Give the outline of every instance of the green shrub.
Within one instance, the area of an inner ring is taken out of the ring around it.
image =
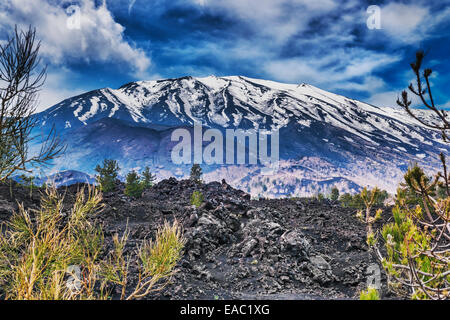
[[[358,210],[356,217],[366,224],[367,236],[366,242],[370,247],[375,244],[376,240],[373,230],[373,224],[381,218],[382,210],[378,208],[373,215],[372,208],[375,204],[380,194],[380,190],[376,187],[370,191],[366,188],[363,189],[360,194],[360,198],[364,204],[365,210]]]
[[[347,193],[344,194],[339,197],[339,201],[343,207],[358,209],[365,209],[365,203],[361,196],[361,193],[356,194],[352,196],[351,194]],[[374,204],[373,202],[373,206],[380,207],[384,206],[384,202],[388,197],[389,196],[386,190],[382,190],[377,189],[377,194]]]
[[[352,196],[348,193],[344,193],[346,194],[341,195],[339,199],[340,202],[343,207],[349,207],[351,206]]]
[[[321,202],[325,199],[325,197],[323,193],[318,193],[317,196],[317,200]]]
[[[339,190],[335,185],[331,190],[330,199],[333,201],[337,201],[339,198]]]
[[[95,170],[98,174],[96,177],[97,183],[99,184],[101,191],[106,192],[110,192],[116,190],[116,180],[120,169],[116,160],[106,159],[103,162],[102,166],[98,165],[96,166]]]
[[[86,275],[86,282],[92,281],[95,268],[94,261],[99,258],[103,242],[103,234],[99,226],[92,224],[88,218],[100,209],[101,196],[99,192],[89,189],[87,200],[83,189],[78,193],[72,209],[66,222],[61,214],[63,198],[53,188],[46,190],[42,199],[41,208],[32,214],[20,204],[18,212],[13,215],[5,226],[4,232],[0,232],[0,286],[6,294],[5,299],[33,300],[38,299],[73,299],[75,294],[81,298],[92,298],[94,294],[91,286],[80,286],[77,293],[68,290],[65,284],[66,270],[72,265],[82,265]]]
[[[191,205],[193,205],[198,208],[203,202],[204,200],[203,194],[202,193],[198,191],[194,191],[191,197]]]
[[[383,257],[378,250],[378,255],[388,273],[390,287],[398,293],[407,295],[414,299],[449,300],[450,294],[450,177],[444,153],[440,152],[440,158],[442,165],[442,172],[438,172],[433,179],[426,176],[421,168],[416,165],[408,169],[405,175],[405,181],[397,193],[396,206],[393,211],[394,222],[383,227],[382,235],[386,243],[387,257]],[[402,107],[407,114],[429,129],[440,131],[443,142],[450,143],[448,134],[450,126],[447,112],[437,107],[436,98],[432,94],[432,69],[422,67],[426,54],[422,51],[416,51],[416,61],[410,64],[416,84],[410,83],[408,90],[421,101],[424,107],[430,111],[439,121],[431,121],[418,116],[411,107],[412,102],[409,98],[406,90],[402,91],[401,96],[397,100],[397,104]]]
[[[378,292],[377,289],[373,288],[374,287],[369,287],[368,289],[364,291],[364,290],[360,292],[360,300],[380,300],[380,297]]]
[[[393,222],[384,225],[381,232],[385,244],[387,255],[383,257],[378,250],[379,257],[388,274],[391,289],[401,295],[407,295],[414,299],[446,299],[450,297],[449,291],[450,275],[449,263],[450,251],[449,246],[450,240],[448,226],[450,219],[450,197],[441,200],[434,192],[437,182],[427,178],[422,170],[416,165],[405,174],[405,181],[402,188],[397,189],[396,206],[392,209]],[[423,199],[414,206],[410,202],[410,193],[415,193]]]

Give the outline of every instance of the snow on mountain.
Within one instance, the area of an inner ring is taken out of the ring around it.
[[[37,177],[33,179],[33,185],[42,186],[44,183],[49,184],[53,184],[58,187],[71,185],[77,183],[86,183],[95,184],[95,178],[89,175],[82,172],[71,170],[63,171],[47,176],[41,177]],[[30,182],[23,181],[22,176],[16,176],[12,179],[23,184],[27,184]]]
[[[68,151],[64,157],[56,161],[54,170],[74,169],[91,173],[96,164],[105,158],[116,158],[124,170],[139,169],[149,164],[160,178],[176,175],[181,178],[189,173],[189,166],[177,166],[170,162],[170,152],[174,145],[170,140],[172,129],[179,127],[191,127],[195,121],[201,121],[204,126],[222,129],[231,128],[280,129],[280,149],[281,167],[277,174],[271,178],[261,176],[258,166],[204,166],[205,179],[215,180],[225,178],[234,185],[252,193],[274,196],[287,194],[306,195],[328,190],[335,184],[341,186],[342,191],[357,191],[359,187],[377,185],[393,192],[401,179],[404,171],[411,162],[419,162],[428,170],[434,170],[439,167],[438,153],[450,150],[441,140],[439,133],[427,129],[398,108],[381,108],[322,90],[307,84],[287,84],[238,76],[220,77],[211,76],[203,78],[186,77],[175,79],[133,82],[116,89],[107,88],[96,90],[65,100],[37,115],[40,122],[40,130],[48,131],[53,124],[68,144]],[[437,121],[430,112],[418,111],[421,117],[430,121]]]

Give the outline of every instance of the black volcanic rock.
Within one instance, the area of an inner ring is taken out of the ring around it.
[[[366,287],[366,272],[368,265],[376,262],[369,253],[365,241],[365,226],[355,218],[355,210],[340,207],[327,201],[320,202],[312,199],[249,200],[244,192],[231,188],[225,183],[215,182],[199,185],[189,180],[179,181],[173,178],[162,181],[146,191],[141,199],[133,199],[123,195],[123,185],[119,185],[118,191],[103,194],[105,208],[95,219],[103,226],[105,234],[105,251],[110,249],[114,233],[122,234],[128,224],[131,238],[126,247],[127,252],[133,252],[144,239],[153,238],[158,227],[166,221],[178,220],[183,227],[186,243],[183,257],[177,266],[177,272],[172,282],[164,291],[150,295],[147,299],[212,299],[216,297],[242,299],[301,299],[324,298],[337,299],[358,298],[360,290]],[[17,202],[23,202],[26,208],[36,208],[39,204],[39,191],[34,191],[30,199],[29,189],[13,184],[11,197],[9,184],[0,184],[0,222],[5,221],[17,207]],[[77,191],[84,185],[78,184],[58,189],[65,194],[64,209],[68,211]],[[199,190],[204,196],[206,204],[196,208],[190,205],[191,194]],[[389,208],[384,208],[383,219],[386,220],[390,213]],[[134,280],[137,271],[133,263],[131,274]]]

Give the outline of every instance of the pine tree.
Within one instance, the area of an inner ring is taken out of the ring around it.
[[[331,188],[331,193],[330,197],[332,201],[337,201],[339,198],[339,189],[335,186],[333,186],[332,190]]]
[[[348,193],[345,193],[340,196],[339,200],[342,206],[343,207],[347,208],[351,207],[352,197],[352,195]]]
[[[377,242],[373,241],[373,247],[388,276],[388,283],[391,289],[402,295],[409,295],[412,299],[448,300],[450,296],[450,272],[449,268],[450,246],[450,177],[444,153],[440,152],[442,171],[437,173],[434,178],[429,178],[417,164],[410,167],[404,177],[404,182],[397,191],[396,204],[392,211],[392,218],[390,222],[384,225],[381,231],[385,246],[384,252],[377,247]],[[410,64],[415,76],[416,84],[411,83],[408,88],[411,93],[419,98],[425,108],[430,110],[440,121],[432,121],[417,115],[408,96],[408,91],[404,90],[397,102],[408,114],[427,128],[440,132],[444,141],[449,143],[450,122],[447,111],[439,108],[432,93],[431,86],[432,69],[423,69],[424,52],[419,50],[416,54],[416,61]],[[439,196],[439,188],[443,188],[446,192]]]
[[[53,126],[48,134],[42,136],[35,133],[39,127],[38,117],[35,116],[38,94],[44,84],[46,76],[46,70],[44,66],[40,69],[41,61],[39,57],[40,42],[36,40],[36,30],[30,27],[23,31],[19,30],[16,25],[12,35],[0,42],[0,154],[0,181],[3,182],[10,178],[20,171],[29,172],[31,167],[36,167],[48,165],[65,151],[65,147],[56,133]],[[33,142],[42,145],[38,153],[30,152],[30,146]]]
[[[190,175],[190,179],[195,182],[197,183],[201,183],[202,170],[199,164],[194,164],[191,169]]]
[[[133,171],[129,172],[126,178],[125,194],[128,196],[138,198],[142,196],[143,189],[143,185],[140,178],[138,174],[133,170]]]
[[[156,181],[156,176],[151,174],[149,167],[147,166],[143,172],[142,173],[142,177],[143,177],[142,181],[142,185],[144,189],[147,189],[153,186],[155,179]]]
[[[99,173],[96,177],[97,182],[100,186],[101,190],[104,192],[109,192],[114,191],[116,187],[115,183],[120,169],[116,160],[106,159],[103,162],[102,166],[98,165],[96,166],[95,171]]]

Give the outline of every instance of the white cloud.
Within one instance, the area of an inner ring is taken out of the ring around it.
[[[316,18],[327,14],[328,12],[341,9],[336,1],[328,0],[276,0],[225,0],[189,0],[194,3],[214,12],[224,13],[243,21],[261,37],[269,37],[277,44],[281,44],[292,36],[307,29],[310,22]]]
[[[400,57],[374,53],[361,49],[337,49],[325,56],[321,57],[294,58],[270,61],[265,64],[264,69],[268,76],[277,80],[297,83],[302,82],[307,82],[315,85],[324,86],[329,90],[336,89],[354,90],[358,91],[375,92],[384,86],[383,80],[371,74],[378,69],[386,66],[399,60]]]
[[[45,0],[4,0],[0,5],[0,30],[9,31],[17,24],[24,29],[29,25],[36,27],[38,37],[42,42],[41,53],[51,64],[63,64],[67,62],[88,62],[92,61],[99,62],[116,62],[124,65],[133,73],[143,73],[150,65],[150,60],[143,50],[136,48],[124,39],[124,27],[115,21],[111,13],[104,2],[100,6],[96,6],[93,0],[84,0],[80,1],[79,29],[71,27],[68,23],[69,15],[61,6],[52,4]],[[72,21],[77,18],[72,16]]]
[[[392,2],[382,8],[381,13],[381,28],[387,32],[392,38],[405,43],[413,43],[421,40],[428,29],[429,23],[430,12],[428,7],[416,5],[396,3]]]

